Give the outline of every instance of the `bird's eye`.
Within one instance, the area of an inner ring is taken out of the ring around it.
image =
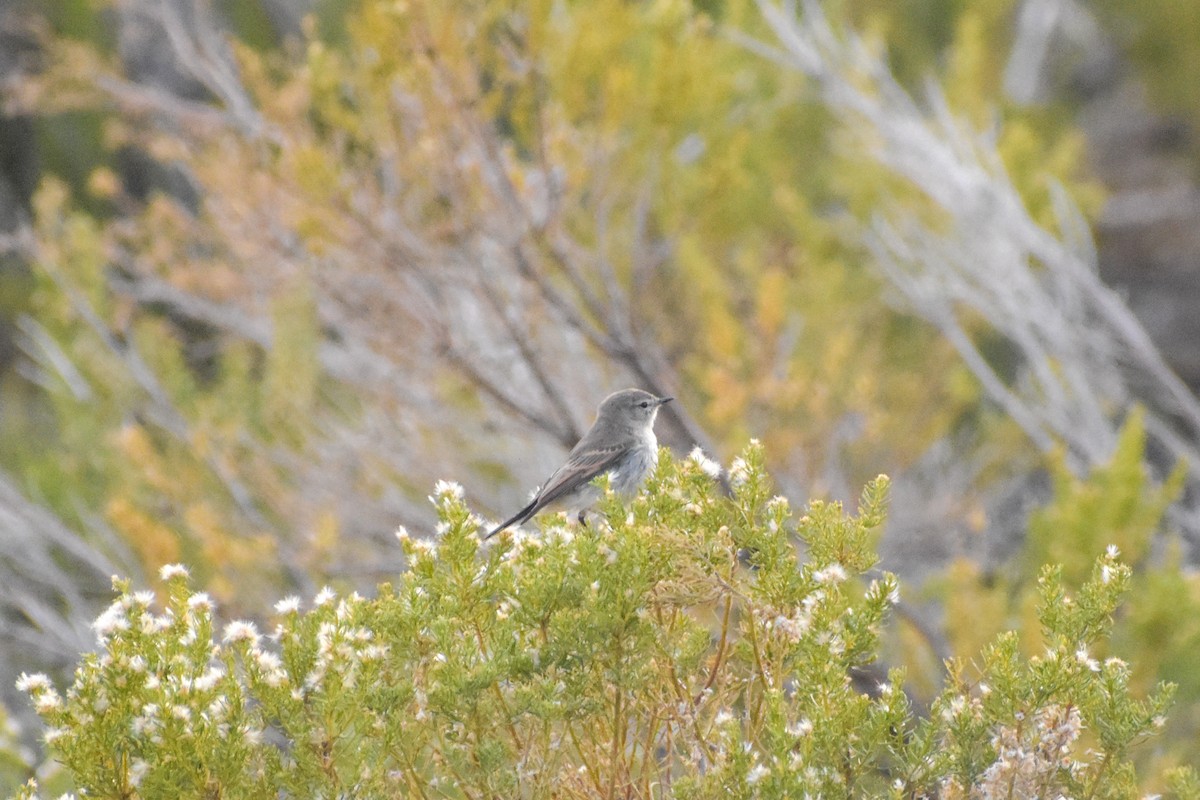
[[[639,403],[640,407],[643,408],[648,408],[650,404],[646,401],[641,401],[643,402]]]

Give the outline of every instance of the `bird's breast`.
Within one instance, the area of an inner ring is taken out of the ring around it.
[[[627,497],[636,493],[647,475],[657,463],[658,457],[657,439],[652,431],[648,430],[636,447],[631,448],[629,453],[610,475],[610,485],[613,491]]]

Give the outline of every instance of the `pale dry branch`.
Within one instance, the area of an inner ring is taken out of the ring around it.
[[[1125,303],[1100,281],[1086,225],[1063,191],[1053,195],[1062,235],[1047,230],[1034,220],[1005,170],[992,135],[976,131],[952,111],[938,87],[929,87],[923,108],[898,84],[881,58],[851,33],[836,32],[817,2],[804,2],[802,14],[770,0],[758,2],[779,46],[756,45],[755,50],[812,76],[828,109],[840,118],[865,155],[921,191],[946,223],[936,229],[904,207],[885,208],[860,231],[883,274],[908,307],[944,332],[990,396],[1016,421],[1040,450],[1065,443],[1073,470],[1083,474],[1110,457],[1120,423],[1135,402],[1148,408],[1148,430],[1174,458],[1196,462],[1200,452],[1194,443],[1200,431],[1200,402],[1171,370]],[[978,336],[998,332],[1019,357],[1015,377],[1006,379],[982,356]],[[1185,529],[1192,538],[1200,536],[1200,528],[1190,522]]]
[[[101,608],[110,591],[110,577],[115,574],[138,575],[137,564],[125,553],[107,554],[23,494],[7,475],[0,474],[0,676],[13,676],[22,669],[52,665],[56,668],[68,667],[93,641],[87,621]]]
[[[225,35],[218,30],[207,9],[203,8],[199,0],[158,0],[152,7],[155,17],[164,30],[176,59],[188,72],[219,100],[226,111],[249,136],[256,137],[262,134],[267,126],[242,84]]]
[[[185,123],[185,127],[194,135],[207,131],[215,131],[237,126],[239,121],[227,112],[207,104],[190,101],[163,89],[106,75],[96,77],[95,85],[110,98],[122,111],[133,115],[156,114]]]

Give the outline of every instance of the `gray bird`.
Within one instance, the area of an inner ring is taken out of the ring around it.
[[[592,485],[593,478],[609,472],[612,491],[626,497],[635,494],[646,476],[657,463],[658,449],[653,427],[659,408],[674,398],[657,396],[638,389],[627,389],[610,394],[599,406],[596,420],[591,428],[570,452],[565,463],[551,475],[529,504],[485,536],[486,540],[514,524],[523,524],[540,511],[550,507],[564,508],[584,519],[583,514],[601,496],[598,488]]]

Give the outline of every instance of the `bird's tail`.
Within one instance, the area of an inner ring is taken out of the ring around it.
[[[499,525],[482,538],[486,541],[507,528],[514,524],[522,524],[532,517],[536,510],[538,500],[536,498],[509,519]]]

